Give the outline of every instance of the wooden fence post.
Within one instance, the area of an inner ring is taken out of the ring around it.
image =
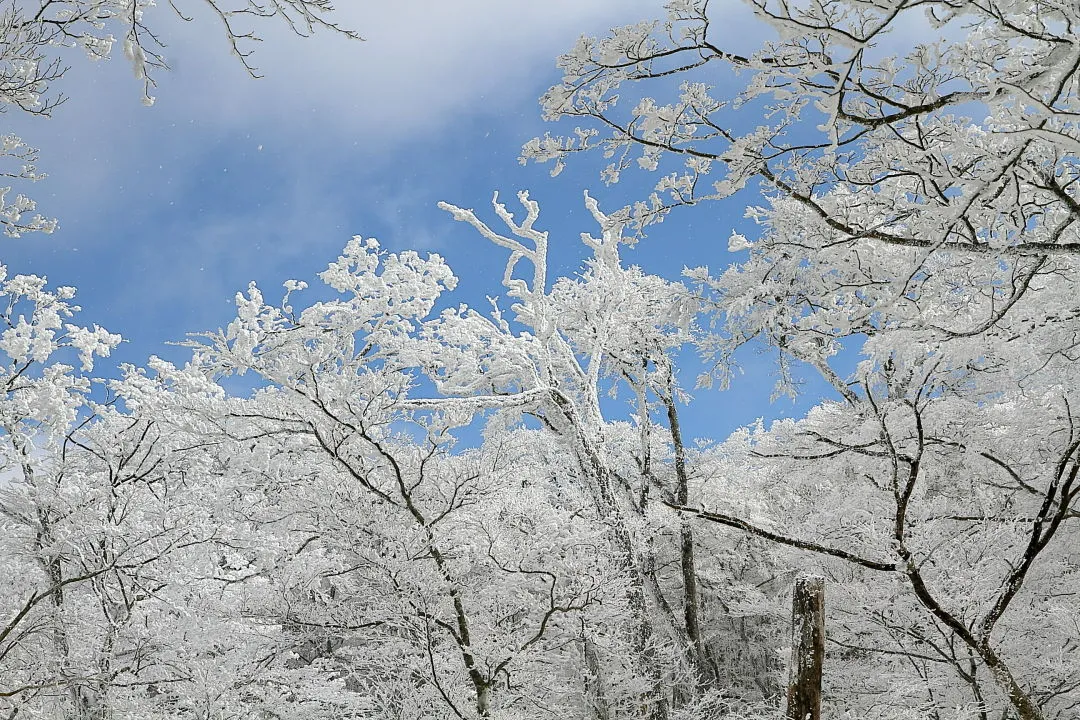
[[[790,720],[820,720],[822,672],[824,657],[824,578],[815,576],[801,576],[796,579],[793,596],[792,617],[792,655],[789,673],[786,717]]]

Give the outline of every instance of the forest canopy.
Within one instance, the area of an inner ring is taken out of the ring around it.
[[[522,160],[562,168],[599,154],[609,186],[642,172],[654,190],[607,208],[585,190],[584,262],[567,273],[555,270],[541,206],[526,191],[471,210],[446,201],[439,206],[506,260],[489,306],[450,302],[459,279],[445,259],[355,236],[316,278],[287,280],[281,293],[248,286],[227,326],[189,337],[190,361],[101,367],[121,337],[81,318],[74,289],[5,269],[0,276],[1,561],[12,582],[0,586],[0,715],[7,718],[205,718],[780,719],[786,711],[792,583],[802,574],[825,579],[827,632],[822,717],[892,720],[1068,720],[1080,713],[1080,293],[1076,292],[1080,246],[1080,10],[1052,0],[749,0],[772,33],[748,54],[715,0],[671,0],[664,17],[581,39],[558,61],[563,77],[540,101],[554,132],[523,143]],[[60,46],[108,54],[107,29],[119,24],[140,81],[159,61],[140,3],[70,1],[4,10],[0,102],[13,111],[45,112]],[[679,422],[688,402],[722,402],[747,345],[765,346],[778,358],[776,395],[796,393],[795,371],[816,373],[833,393],[800,418],[753,424],[726,438],[693,443]],[[743,196],[754,231],[733,232],[716,264],[664,278],[623,259],[663,219]],[[252,35],[231,23],[255,16],[338,32],[328,2],[296,0],[232,9],[211,2],[241,63]],[[54,227],[22,194],[0,210],[8,236]],[[3,150],[31,180],[35,153],[10,137]],[[693,352],[707,369],[694,381],[680,365]],[[237,392],[235,377],[251,378],[252,392]]]

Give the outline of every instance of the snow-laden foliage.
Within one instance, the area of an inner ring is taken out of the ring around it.
[[[184,367],[156,359],[95,384],[94,363],[121,340],[103,329],[76,324],[73,288],[48,289],[43,278],[3,275],[0,511],[4,520],[0,557],[12,582],[0,589],[0,713],[10,718],[524,718],[764,720],[783,712],[792,579],[807,571],[827,578],[825,717],[891,720],[1069,720],[1080,707],[1080,430],[1077,359],[1076,32],[1075,8],[1047,2],[751,2],[777,36],[749,55],[726,49],[715,2],[669,2],[669,21],[619,28],[606,40],[583,39],[561,62],[567,79],[543,99],[549,117],[579,116],[597,125],[528,144],[525,155],[563,165],[570,154],[601,147],[611,183],[633,168],[664,173],[653,196],[609,214],[585,193],[597,231],[580,235],[589,255],[575,273],[553,278],[538,203],[519,192],[520,215],[495,197],[488,212],[441,205],[507,258],[500,293],[485,309],[455,303],[456,276],[441,256],[385,251],[376,240],[355,237],[321,275],[320,301],[297,279],[273,302],[254,284],[236,297],[236,317],[223,328],[194,337]],[[835,393],[801,418],[751,426],[716,444],[684,441],[679,356],[695,346],[714,368],[699,383],[732,382],[737,351],[751,341],[771,346],[782,360],[777,394],[795,391],[795,372],[818,372]],[[766,192],[746,211],[759,230],[732,232],[727,246],[739,261],[722,270],[689,269],[681,283],[623,263],[623,249],[671,209],[731,195],[759,182]],[[708,71],[731,67],[742,91],[707,86]],[[651,98],[636,89],[664,79],[672,97]],[[250,394],[229,393],[231,375],[254,377]]]
[[[1068,4],[1033,2],[761,2],[750,4],[776,35],[749,54],[732,50],[718,3],[669,2],[666,22],[618,28],[604,40],[584,38],[560,62],[566,77],[542,101],[548,118],[584,121],[571,137],[538,138],[525,145],[524,158],[565,164],[571,154],[598,150],[611,160],[603,176],[610,183],[634,167],[663,174],[652,195],[621,212],[642,229],[674,209],[722,199],[759,184],[765,196],[745,211],[760,231],[733,233],[728,248],[741,259],[719,274],[703,268],[689,270],[712,320],[697,342],[716,369],[699,381],[731,383],[736,349],[763,340],[781,354],[779,394],[795,392],[797,369],[818,372],[838,397],[797,423],[758,429],[748,437],[738,473],[756,467],[785,491],[755,517],[738,505],[702,517],[843,562],[866,576],[865,588],[897,586],[886,620],[865,598],[850,627],[865,639],[834,639],[858,658],[898,659],[904,689],[874,700],[882,674],[854,690],[868,695],[866,712],[896,713],[919,696],[919,718],[954,706],[1029,719],[1070,715],[1076,708],[1075,664],[1076,613],[1071,602],[1073,571],[1061,565],[1075,539],[1080,451],[1076,436],[1077,250],[1077,112],[1080,108],[1076,8]],[[1058,627],[1049,617],[1068,617],[1061,636],[1025,644],[1010,627]],[[850,375],[839,358],[858,349],[865,358]]]

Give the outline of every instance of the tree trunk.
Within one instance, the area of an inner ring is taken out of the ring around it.
[[[1007,666],[990,647],[988,641],[981,645],[981,654],[988,669],[999,686],[1007,692],[1010,702],[1016,710],[1021,720],[1044,720],[1044,715],[1041,708],[1035,703],[1029,695],[1017,682]]]
[[[682,520],[680,531],[680,561],[684,591],[684,618],[686,633],[691,646],[691,656],[698,675],[698,683],[701,688],[707,688],[715,686],[718,680],[707,653],[702,635],[700,616],[700,595],[697,580],[693,533],[688,521]]]
[[[793,597],[792,628],[792,657],[790,666],[786,717],[790,720],[820,720],[822,672],[824,656],[824,578],[804,575],[796,580]]]
[[[612,472],[604,460],[594,436],[585,431],[572,404],[557,392],[552,397],[571,423],[574,431],[570,437],[580,466],[589,479],[593,497],[599,511],[611,528],[615,547],[622,554],[629,577],[628,601],[634,626],[631,630],[635,653],[634,668],[650,681],[651,689],[643,699],[645,714],[653,720],[667,720],[669,713],[668,690],[652,649],[653,623],[649,614],[645,593],[645,575],[627,522],[613,489]]]
[[[581,637],[582,649],[586,667],[585,684],[586,694],[596,720],[611,720],[612,714],[604,693],[601,665],[594,646],[586,631],[583,620]]]
[[[709,664],[703,640],[699,616],[701,603],[697,580],[693,533],[689,522],[683,516],[680,520],[680,562],[684,592],[684,617],[686,633],[690,643],[690,655],[696,670],[698,686],[702,688],[714,686],[718,679]],[[688,504],[688,473],[686,467],[686,456],[677,409],[673,395],[674,379],[669,373],[667,395],[663,397],[674,449],[677,484],[675,494],[675,501],[683,507]]]

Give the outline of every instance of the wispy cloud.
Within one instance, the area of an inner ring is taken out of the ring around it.
[[[582,33],[602,33],[610,26],[659,14],[658,2],[639,0],[551,0],[542,4],[520,0],[403,0],[393,3],[350,3],[341,20],[368,38],[358,43],[325,33],[298,39],[283,28],[264,25],[254,60],[265,77],[253,81],[235,61],[211,16],[184,23],[172,18],[166,6],[155,8],[173,71],[160,74],[156,106],[146,109],[122,55],[99,65],[77,60],[64,85],[70,100],[50,121],[7,114],[6,127],[42,149],[41,167],[51,177],[26,190],[40,201],[42,210],[60,217],[62,229],[54,236],[32,236],[0,247],[0,258],[17,270],[49,274],[54,282],[77,285],[89,319],[136,337],[127,353],[154,352],[162,341],[227,321],[227,300],[251,278],[270,288],[288,277],[312,277],[354,232],[379,235],[389,244],[441,250],[450,224],[433,207],[437,199],[486,204],[500,163],[512,168],[517,144],[526,137],[512,128],[536,126],[536,95],[557,79],[553,61]],[[497,129],[508,146],[495,152],[481,138]]]

